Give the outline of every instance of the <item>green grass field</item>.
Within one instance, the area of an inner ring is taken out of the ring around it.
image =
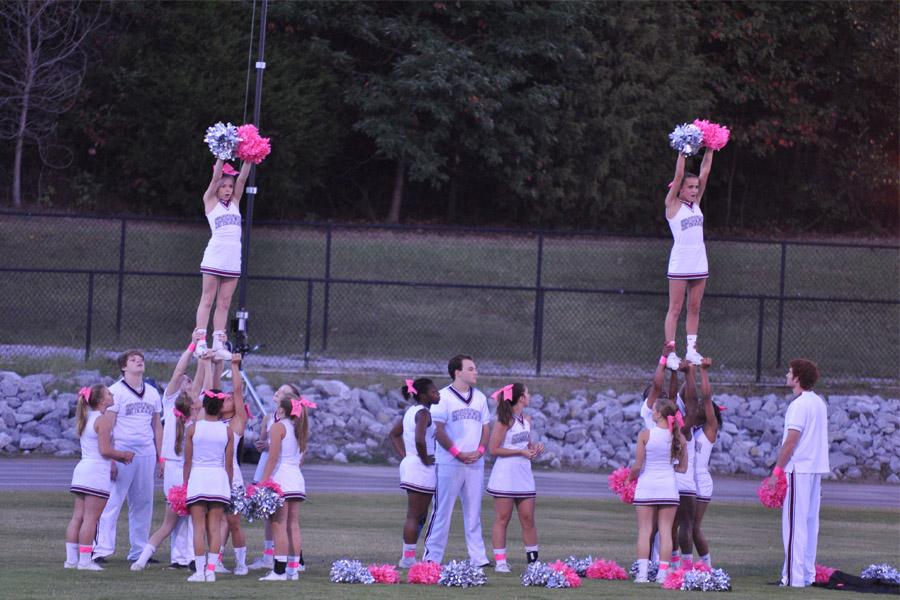
[[[154,564],[142,573],[132,573],[122,555],[128,538],[125,511],[120,521],[118,555],[102,574],[62,569],[64,531],[71,513],[72,497],[67,493],[2,492],[0,498],[0,597],[22,599],[181,598],[289,598],[511,598],[671,598],[673,593],[650,586],[637,586],[629,581],[615,582],[584,580],[581,588],[562,591],[521,587],[519,578],[524,559],[518,524],[510,524],[508,545],[513,574],[497,575],[490,568],[486,587],[466,590],[426,586],[363,586],[331,584],[327,576],[331,563],[338,558],[356,558],[366,563],[392,563],[398,558],[400,526],[406,510],[403,495],[313,495],[300,512],[308,572],[297,582],[263,584],[252,575],[242,578],[222,574],[214,585],[188,585],[184,572],[167,571]],[[713,561],[732,576],[734,598],[765,599],[776,597],[841,599],[855,595],[818,589],[784,590],[765,584],[778,578],[782,560],[780,513],[757,506],[712,504],[706,517]],[[573,554],[610,558],[627,569],[634,558],[635,517],[633,508],[617,502],[540,497],[537,514],[542,559],[553,560]],[[818,562],[855,574],[872,562],[900,562],[900,515],[895,511],[856,510],[843,508],[822,510]],[[457,509],[446,560],[465,557],[461,523]],[[262,524],[246,524],[251,561],[262,545]],[[488,498],[483,505],[483,524],[487,543],[493,514]],[[168,561],[167,541],[157,555],[163,565]],[[160,495],[155,522],[161,519],[162,504]],[[226,553],[226,565],[234,564],[230,549]]]
[[[536,306],[534,292],[332,283],[328,307],[327,348],[323,348],[324,285],[313,285],[311,329],[306,330],[307,284],[295,281],[255,280],[248,287],[252,338],[267,345],[264,353],[301,359],[308,340],[313,362],[350,360],[417,361],[439,364],[462,349],[491,364],[494,372],[534,368],[532,340]],[[543,287],[640,291],[658,295],[591,294],[575,291],[545,293],[542,360],[545,373],[569,374],[602,365],[644,366],[658,349],[667,302],[665,273],[669,239],[625,238],[547,237],[544,242],[541,280]],[[115,335],[118,275],[96,275],[93,294],[92,348],[180,348],[192,327],[199,291],[198,265],[209,234],[205,225],[130,221],[126,227],[125,270],[189,273],[190,277],[126,275],[123,286],[122,334]],[[534,286],[539,245],[536,237],[463,234],[365,229],[335,231],[332,243],[331,278],[485,285]],[[713,294],[778,295],[781,245],[725,241],[708,243],[711,274],[701,320],[701,350],[716,358],[721,376],[743,381],[755,376],[760,306],[756,299],[715,298]],[[825,374],[897,379],[896,349],[900,346],[900,306],[788,300],[784,306],[783,359],[802,354],[816,355]],[[0,344],[31,344],[83,348],[88,294],[87,275],[5,273],[0,284]],[[114,220],[0,217],[0,267],[117,270],[119,262],[120,223]],[[897,249],[788,245],[786,259],[785,297],[822,297],[897,300],[900,293]],[[254,226],[250,273],[256,277],[325,277],[325,235],[322,229]],[[775,363],[779,302],[768,300],[763,307],[762,348],[764,377],[780,377],[784,367]]]

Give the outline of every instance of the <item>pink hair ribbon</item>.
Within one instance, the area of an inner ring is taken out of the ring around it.
[[[675,416],[675,421],[678,423],[679,427],[683,428],[684,426],[684,422],[682,414],[680,411],[676,411]]]
[[[511,402],[513,398],[513,384],[509,384],[505,386],[494,392],[491,396],[495,400],[501,399],[501,394],[503,400]]]
[[[413,379],[407,379],[405,380],[406,388],[407,392],[411,395],[416,396],[419,394],[413,385],[414,381]]]
[[[299,400],[302,406],[312,409],[318,408],[316,403],[309,400],[305,397],[301,396]]]
[[[224,175],[237,176],[239,173],[233,166],[226,162],[225,162],[222,169],[222,172]],[[214,164],[213,169],[216,168]]]
[[[303,405],[302,400],[298,399],[291,399],[291,407],[290,416],[294,416],[301,417],[303,413]]]
[[[216,398],[221,400],[225,400],[228,396],[228,394],[221,392],[216,393],[209,390],[204,390],[204,396],[208,398]]]
[[[86,386],[80,388],[78,392],[78,396],[85,404],[89,404],[89,401],[91,393],[91,389]]]

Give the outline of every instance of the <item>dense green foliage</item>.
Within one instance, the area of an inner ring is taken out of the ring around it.
[[[260,169],[257,217],[420,221],[513,226],[589,227],[622,232],[663,230],[661,200],[675,164],[665,136],[674,125],[700,116],[732,126],[733,140],[716,158],[707,198],[708,227],[894,233],[898,231],[898,10],[891,2],[273,2],[269,6],[261,132],[273,138],[273,153]],[[93,39],[90,67],[79,100],[60,120],[59,141],[75,150],[75,163],[65,171],[43,169],[35,151],[28,156],[26,202],[60,209],[129,211],[156,214],[197,215],[211,160],[201,138],[205,127],[217,120],[243,121],[252,0],[237,3],[149,1],[111,4],[109,24]],[[9,150],[2,149],[0,159],[8,165]],[[0,182],[8,190],[6,168]]]

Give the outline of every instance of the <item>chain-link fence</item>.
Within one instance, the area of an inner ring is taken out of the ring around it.
[[[483,374],[582,375],[623,379],[643,377],[652,370],[663,338],[662,326],[668,299],[666,270],[670,239],[550,232],[403,226],[377,226],[257,222],[253,224],[246,294],[251,342],[264,344],[255,364],[289,370],[380,371],[397,373],[442,372],[449,356],[461,352],[474,355]],[[135,346],[158,352],[160,358],[173,358],[189,337],[200,292],[199,262],[209,235],[205,221],[124,217],[88,217],[0,212],[0,357],[6,363],[62,355],[84,359]],[[900,246],[711,239],[707,243],[711,271],[701,313],[700,350],[715,358],[718,375],[735,382],[781,379],[786,360],[799,354],[816,358],[825,374],[838,378],[897,381],[900,344]],[[683,316],[678,337],[683,348]]]

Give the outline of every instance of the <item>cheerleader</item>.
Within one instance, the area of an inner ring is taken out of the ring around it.
[[[272,480],[282,488],[285,504],[271,518],[275,549],[273,570],[259,580],[270,581],[297,580],[302,544],[299,522],[299,505],[306,497],[304,479],[300,469],[302,454],[306,451],[308,438],[308,409],[317,407],[314,403],[302,397],[298,399],[283,399],[275,410],[278,420],[272,427],[269,434],[270,452],[263,475],[263,481]]]
[[[206,329],[214,301],[216,306],[213,316],[213,349],[221,360],[227,360],[231,357],[224,344],[227,340],[225,329],[231,300],[241,272],[241,219],[239,204],[252,163],[244,162],[239,172],[219,158],[214,165],[212,178],[202,200],[212,235],[201,261],[202,292],[196,315],[196,333],[200,335],[195,354],[200,357],[207,349]]]
[[[660,535],[660,560],[657,581],[662,583],[667,577],[672,550],[672,527],[679,502],[676,472],[683,472],[687,469],[686,442],[679,428],[674,425],[682,419],[672,401],[665,398],[658,398],[653,407],[654,428],[640,431],[636,446],[636,459],[629,475],[629,480],[638,479],[633,502],[636,508],[638,523],[637,551],[638,557],[638,574],[634,582],[639,583],[649,582],[647,577],[651,535],[656,521]],[[672,467],[676,460],[678,466]]]
[[[713,481],[708,467],[710,456],[722,423],[720,408],[712,401],[712,397],[708,374],[708,370],[712,363],[712,359],[704,358],[701,367],[701,395],[703,403],[703,410],[699,412],[697,424],[694,430],[695,446],[695,474],[697,493],[693,527],[693,541],[701,562],[712,568],[709,546],[701,528],[703,517],[712,498],[713,488]]]
[[[188,482],[186,503],[190,510],[193,526],[194,548],[196,571],[187,581],[193,582],[214,582],[216,565],[220,546],[220,525],[225,507],[230,504],[233,461],[233,438],[231,430],[219,417],[226,395],[217,389],[203,391],[203,417],[187,428],[183,479]],[[208,542],[209,553],[204,553]]]
[[[408,503],[403,533],[402,555],[398,567],[409,568],[415,564],[417,540],[426,520],[428,510],[436,488],[435,457],[435,427],[431,418],[430,407],[440,402],[440,393],[431,379],[420,378],[415,380],[407,379],[400,392],[407,401],[414,399],[416,403],[406,410],[402,420],[395,425],[388,436],[402,460],[399,467],[401,488],[406,490]]]
[[[506,543],[506,533],[514,506],[518,515],[528,564],[537,561],[539,549],[534,515],[536,500],[536,489],[530,462],[543,452],[544,445],[531,442],[531,419],[523,414],[530,402],[530,395],[526,386],[520,383],[506,385],[491,396],[497,401],[497,420],[492,429],[489,444],[489,451],[496,459],[485,491],[494,498],[495,520],[492,529],[492,541],[496,563],[494,571],[502,573],[511,572],[507,562]]]
[[[255,444],[256,449],[261,453],[254,473],[253,482],[255,484],[262,480],[262,476],[269,456],[269,448],[268,435],[272,425],[277,421],[274,412],[265,416],[260,425],[260,434]],[[271,526],[271,521],[267,519],[264,525],[264,553],[247,567],[251,570],[264,569],[273,570],[274,542]],[[300,398],[300,390],[292,384],[284,384],[277,389],[273,397],[276,408],[283,398],[296,399]],[[300,572],[306,571],[301,551],[298,570]]]
[[[202,404],[197,399],[209,360],[209,355],[198,361],[197,371],[193,379],[185,373],[195,347],[196,337],[179,358],[162,398],[164,421],[161,454],[161,464],[163,468],[163,492],[166,497],[171,487],[183,485],[184,466],[183,459],[184,437],[186,428],[197,419]],[[190,519],[176,514],[167,503],[162,524],[150,537],[137,560],[130,567],[133,572],[143,570],[165,538],[171,535],[170,556],[172,568],[187,568],[193,559]]]
[[[687,470],[675,474],[679,493],[679,503],[672,532],[673,549],[671,565],[672,569],[690,568],[693,560],[693,528],[697,491],[695,477],[695,452],[693,431],[697,421],[698,406],[696,393],[694,365],[685,361],[687,368],[684,385],[680,394],[685,408],[683,423],[680,430],[686,441],[686,450]]]
[[[112,423],[108,419],[100,418],[113,403],[112,395],[105,385],[98,384],[91,387],[83,387],[78,391],[76,413],[76,431],[80,438],[81,459],[74,469],[70,489],[75,495],[74,511],[66,530],[66,560],[63,568],[98,571],[104,569],[91,560],[94,538],[100,516],[110,495],[112,460],[130,464],[135,452],[114,450],[111,440]]]
[[[708,265],[703,233],[703,215],[699,207],[711,169],[714,151],[707,147],[702,161],[699,176],[685,171],[685,155],[678,153],[675,175],[665,200],[666,215],[674,240],[668,266],[669,294],[669,304],[664,327],[665,339],[673,344],[667,357],[669,369],[677,370],[680,362],[674,347],[678,320],[687,294],[688,302],[686,321],[687,347],[685,358],[697,366],[703,359],[696,347],[700,308],[708,275]]]

